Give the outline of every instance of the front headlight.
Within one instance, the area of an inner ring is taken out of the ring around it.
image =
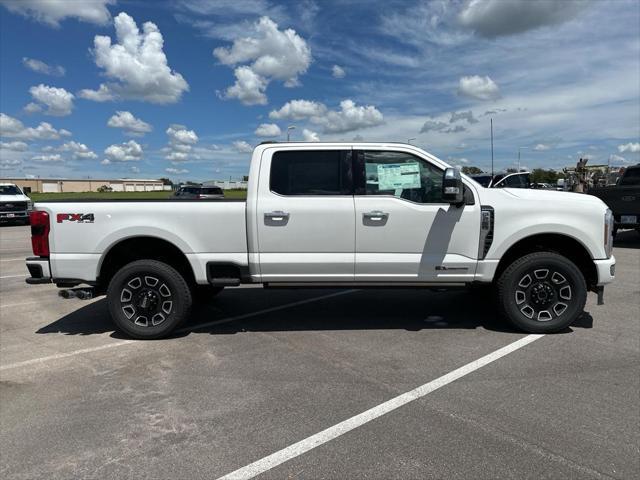
[[[604,241],[605,251],[607,258],[610,258],[612,253],[613,247],[613,239],[614,219],[613,212],[608,208],[605,213],[604,220]]]

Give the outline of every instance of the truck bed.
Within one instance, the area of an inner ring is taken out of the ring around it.
[[[145,236],[157,238],[170,242],[184,253],[195,268],[197,279],[206,278],[205,267],[207,261],[217,260],[247,263],[246,203],[241,200],[139,200],[78,201],[53,201],[36,203],[36,209],[49,213],[51,229],[49,236],[50,256],[52,274],[59,277],[82,278],[87,277],[87,271],[95,272],[93,276],[97,275],[101,258],[112,246],[125,239]]]

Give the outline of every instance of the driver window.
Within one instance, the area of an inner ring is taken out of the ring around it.
[[[364,151],[366,195],[389,195],[418,203],[447,203],[442,201],[442,179],[443,171],[423,159],[407,153],[388,151]]]

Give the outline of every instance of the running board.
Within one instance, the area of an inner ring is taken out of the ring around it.
[[[419,288],[436,289],[465,288],[470,284],[460,282],[452,283],[436,282],[427,283],[425,282],[336,282],[268,282],[263,284],[265,288],[383,288],[387,289],[392,288]]]

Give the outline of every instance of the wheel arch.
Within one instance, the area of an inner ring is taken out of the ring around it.
[[[520,239],[508,248],[501,258],[493,278],[498,279],[504,271],[514,260],[530,253],[548,251],[556,253],[565,257],[572,261],[582,273],[589,289],[595,286],[598,282],[598,275],[595,265],[587,247],[574,237],[568,235],[557,233],[544,233],[533,235]]]
[[[195,278],[193,270],[186,256],[180,248],[168,240],[154,236],[140,235],[121,239],[110,246],[102,256],[98,265],[97,279],[100,290],[106,290],[111,279],[119,269],[125,265],[134,261],[147,259],[160,261],[169,265],[176,269],[185,279],[191,285],[195,284]]]

